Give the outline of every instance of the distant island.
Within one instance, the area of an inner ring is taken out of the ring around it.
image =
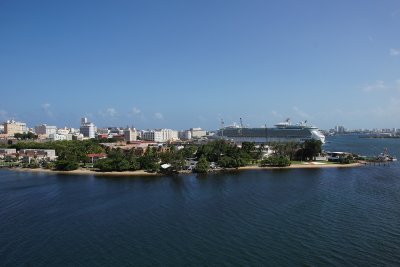
[[[272,143],[268,145],[257,145],[251,142],[244,142],[239,146],[232,142],[224,140],[216,140],[202,144],[157,144],[138,141],[132,144],[128,144],[116,141],[112,143],[103,143],[95,139],[79,141],[57,141],[42,143],[25,141],[0,149],[0,153],[3,157],[0,162],[1,167],[15,168],[21,170],[87,174],[98,173],[102,174],[131,175],[154,175],[188,173],[192,172],[199,173],[205,173],[226,170],[287,168],[308,168],[331,167],[356,166],[359,159],[357,155],[347,154],[340,155],[335,162],[328,161],[327,157],[322,154],[322,142],[315,140],[308,140],[301,142]]]

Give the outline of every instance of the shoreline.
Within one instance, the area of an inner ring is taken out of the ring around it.
[[[291,164],[290,166],[284,167],[270,167],[250,166],[246,166],[238,168],[238,170],[268,170],[287,169],[313,169],[334,168],[345,168],[360,167],[365,165],[361,163],[340,164],[339,163],[337,164]]]
[[[69,171],[61,171],[46,169],[39,168],[35,169],[27,168],[19,168],[7,168],[8,170],[21,172],[42,173],[60,174],[69,175],[86,175],[109,176],[153,176],[151,177],[160,176],[167,176],[166,174],[160,173],[150,173],[143,170],[134,171],[114,172],[103,172],[85,169],[80,169]],[[289,166],[285,167],[274,167],[246,166],[237,168],[227,169],[222,169],[218,170],[210,171],[210,173],[214,173],[226,171],[234,171],[257,170],[274,170],[297,169],[312,169],[335,168],[348,168],[364,166],[365,165],[361,163],[341,164],[315,164],[310,163],[306,164],[293,164]],[[182,171],[178,173],[178,175],[185,174],[190,174],[193,172],[187,171]]]
[[[23,168],[17,167],[19,168],[8,168],[8,170],[21,172],[42,173],[58,174],[69,175],[89,175],[110,176],[159,176],[163,174],[155,173],[150,173],[143,170],[134,171],[116,172],[103,172],[85,169],[80,169],[69,171],[62,171],[46,169],[38,168],[34,169],[28,168]]]

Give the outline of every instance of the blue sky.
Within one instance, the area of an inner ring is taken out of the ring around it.
[[[245,1],[220,0],[204,1],[11,1],[0,1],[0,121],[13,118],[25,121],[31,126],[44,123],[60,126],[78,126],[80,117],[87,116],[99,126],[120,126],[133,125],[140,129],[165,127],[177,129],[196,127],[215,129],[219,127],[221,118],[228,124],[239,121],[240,116],[246,126],[272,125],[289,117],[295,122],[306,120],[326,130],[338,124],[350,128],[400,127],[400,2],[396,0],[365,0]]]

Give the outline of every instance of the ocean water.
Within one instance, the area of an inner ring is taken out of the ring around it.
[[[189,175],[165,177],[116,177],[40,174],[0,170],[0,266],[400,266],[400,167],[397,162],[386,166],[366,166],[355,168],[331,169],[261,170],[224,173],[205,176]],[[355,137],[334,137],[329,139],[327,150],[350,150],[345,148],[351,146],[353,152],[372,155],[381,152],[386,146],[392,154],[400,156],[400,140],[376,139],[362,139]]]

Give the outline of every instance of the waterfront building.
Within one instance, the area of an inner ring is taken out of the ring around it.
[[[5,122],[4,121],[3,127],[4,125],[4,131],[7,136],[11,137],[18,133],[22,134],[27,132],[27,130],[26,123],[22,122],[18,122],[13,120],[9,120]]]
[[[87,154],[87,156],[92,164],[96,163],[98,160],[107,158],[107,154],[103,153],[99,153],[97,154]]]
[[[123,134],[124,132],[124,137],[125,141],[129,142],[136,141],[137,139],[137,130],[135,128],[131,128],[127,127],[124,131]]]
[[[95,138],[95,136],[97,129],[95,125],[91,122],[89,122],[87,118],[82,118],[81,120],[80,133],[85,137],[91,138]]]
[[[48,137],[49,136],[52,134],[56,134],[57,132],[57,127],[55,126],[51,126],[46,124],[42,124],[42,125],[35,126],[35,133],[38,135],[44,135]]]
[[[341,133],[345,133],[346,131],[344,127],[345,126],[335,126],[335,132],[340,134]]]
[[[17,154],[16,153],[16,149],[7,149],[4,148],[0,149],[0,159],[3,159],[7,157],[8,156]]]
[[[30,163],[32,158],[39,159],[44,159],[52,161],[56,160],[57,158],[55,150],[49,149],[22,149],[18,152],[20,156],[25,157],[25,161],[29,163]]]

